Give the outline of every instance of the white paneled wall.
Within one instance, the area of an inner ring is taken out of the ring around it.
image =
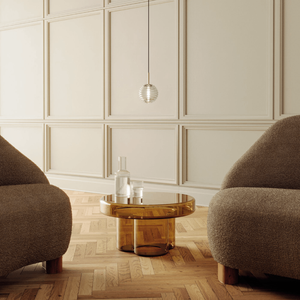
[[[43,1],[39,0],[0,0],[0,25],[6,25],[12,23],[30,21],[37,18],[41,19],[43,16]]]
[[[273,55],[273,9],[271,0],[257,0],[247,1],[227,0],[223,1],[217,0],[205,0],[191,1],[187,0],[186,17],[187,34],[186,41],[187,53],[186,58],[187,62],[186,67],[186,97],[184,105],[184,116],[191,118],[214,119],[272,119],[273,75],[272,69]]]
[[[26,24],[17,27],[0,29],[0,116],[4,118],[15,119],[13,118],[39,119],[43,119],[43,22],[39,22]]]
[[[78,15],[73,15],[69,17],[58,18],[46,22],[46,27],[48,35],[49,50],[48,53],[48,92],[46,96],[48,97],[47,106],[49,109],[47,116],[55,118],[94,118],[103,119],[103,97],[104,93],[103,58],[103,11]]]
[[[159,98],[165,100],[155,102],[150,105],[146,105],[141,101],[137,101],[138,92],[140,87],[147,83],[147,16],[147,7],[144,3],[137,5],[127,6],[123,6],[106,10],[106,53],[110,59],[106,61],[107,70],[106,74],[107,86],[107,112],[106,117],[110,119],[120,118],[125,119],[178,119],[178,30],[176,30],[177,19],[178,13],[177,2],[170,1],[161,3],[151,6],[151,18],[156,21],[151,22],[150,63],[151,61],[150,71],[151,81],[157,88],[159,92]]]
[[[177,148],[178,142],[178,127],[175,125],[133,125],[127,125],[108,125],[107,137],[109,142],[107,152],[109,153],[107,162],[108,166],[108,176],[113,178],[113,174],[117,171],[117,166],[118,156],[123,156],[127,157],[127,165],[133,179],[141,179],[145,181],[153,182],[177,184],[178,154]]]
[[[95,177],[103,177],[103,156],[104,152],[103,133],[103,124],[49,124],[47,127],[47,155],[47,165],[46,169],[49,173],[80,175]]]
[[[44,147],[43,134],[44,128],[43,124],[38,123],[34,124],[27,123],[25,124],[1,124],[1,135],[6,139],[20,151],[26,156],[34,162],[42,169],[44,165]]]
[[[278,119],[300,113],[299,96],[300,63],[299,52],[300,0],[151,0],[150,17],[150,64],[151,82],[158,88],[159,96],[155,103],[145,104],[138,97],[139,88],[147,82],[147,0],[0,0],[0,134],[32,160],[46,173],[51,182],[63,188],[106,193],[113,192],[113,175],[117,168],[117,156],[126,156],[128,168],[133,179],[144,180],[146,189],[189,193],[196,197],[198,204],[206,205],[219,188],[226,173],[235,161]]]
[[[183,145],[186,148],[184,153],[183,162],[182,180],[184,185],[212,188],[219,188],[225,175],[229,169],[250,147],[262,134],[267,127],[254,128],[253,126],[218,126],[187,125],[182,127]]]

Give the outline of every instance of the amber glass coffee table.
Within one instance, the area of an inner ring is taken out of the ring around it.
[[[144,192],[142,198],[138,197],[126,198],[128,197],[117,197],[114,195],[107,195],[101,198],[100,203],[100,211],[105,215],[117,218],[117,248],[122,251],[126,251],[133,252],[138,255],[145,256],[157,256],[166,254],[171,249],[175,247],[175,218],[190,215],[195,211],[195,199],[191,196],[183,194],[173,193],[151,192]]]

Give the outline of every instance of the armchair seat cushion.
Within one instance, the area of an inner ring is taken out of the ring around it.
[[[72,218],[70,202],[68,197],[63,191],[56,187],[45,183],[39,183],[35,184],[29,184],[0,186],[0,239],[1,243],[0,252],[0,277],[14,270],[26,265],[47,260],[55,259],[61,256],[66,252],[70,240],[72,224]]]
[[[214,259],[223,265],[234,269],[253,270],[271,274],[295,278],[300,279],[300,190],[292,189],[261,188],[251,187],[238,187],[225,189],[217,193],[210,203],[208,219],[208,234],[210,246]]]

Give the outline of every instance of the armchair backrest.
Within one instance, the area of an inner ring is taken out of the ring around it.
[[[267,130],[257,141],[233,166],[224,178],[222,185],[222,189],[237,187],[266,187],[275,188],[300,189],[300,115],[286,118],[278,121]]]
[[[49,183],[47,178],[37,165],[36,165],[29,159],[20,152],[8,142],[0,135],[0,186],[7,185],[32,184],[30,183]]]

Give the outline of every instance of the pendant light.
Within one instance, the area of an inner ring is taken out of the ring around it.
[[[147,84],[143,85],[140,89],[139,91],[139,95],[140,99],[147,103],[151,103],[155,101],[157,99],[158,95],[158,91],[156,87],[154,85],[150,84],[150,65],[149,61],[150,61],[149,57],[150,49],[149,51],[150,45],[150,28],[149,23],[150,25],[149,14],[149,4],[150,0],[148,0],[148,69]]]

